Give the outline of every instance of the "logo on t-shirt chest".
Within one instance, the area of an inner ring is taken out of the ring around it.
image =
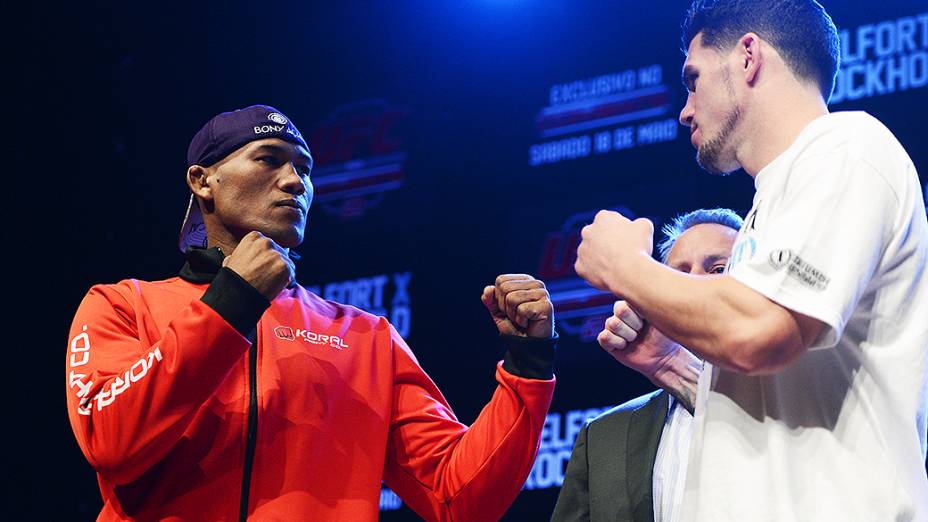
[[[732,250],[727,269],[729,271],[743,261],[753,258],[757,251],[757,242],[755,238],[757,231],[756,227],[757,221],[757,216],[759,204],[754,207],[745,219],[741,229]]]
[[[339,350],[344,350],[350,347],[341,336],[316,333],[307,329],[294,328],[282,325],[274,328],[274,333],[277,338],[285,341],[296,342],[304,342],[316,346],[323,346]]]

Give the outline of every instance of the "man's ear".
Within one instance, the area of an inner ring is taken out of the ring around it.
[[[736,47],[736,52],[739,59],[739,64],[744,79],[749,85],[753,85],[758,79],[764,60],[764,47],[767,43],[759,37],[756,33],[748,32],[740,38]]]
[[[188,186],[194,195],[199,199],[208,202],[212,201],[212,194],[211,189],[208,183],[208,177],[209,173],[207,169],[199,165],[193,165],[188,168],[186,178]]]

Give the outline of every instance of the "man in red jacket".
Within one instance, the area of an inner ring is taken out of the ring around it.
[[[383,318],[320,298],[296,284],[290,250],[301,243],[312,195],[310,151],[297,128],[277,110],[263,105],[217,115],[196,134],[188,151],[187,182],[193,194],[180,239],[188,260],[176,278],[153,282],[130,280],[91,288],[74,317],[67,357],[68,406],[71,425],[82,451],[97,473],[104,505],[98,520],[377,520],[382,479],[426,520],[489,520],[499,518],[515,498],[531,468],[553,389],[553,308],[542,282],[522,274],[502,275],[481,295],[508,350],[496,370],[497,390],[471,428],[461,424],[396,330]]]

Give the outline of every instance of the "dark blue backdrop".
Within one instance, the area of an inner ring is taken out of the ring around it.
[[[529,272],[547,280],[559,310],[560,347],[557,391],[543,439],[542,455],[526,488],[507,516],[513,520],[540,520],[550,515],[575,431],[587,414],[650,390],[646,380],[616,364],[591,341],[611,300],[577,283],[571,269],[577,229],[599,208],[618,207],[661,223],[683,210],[724,205],[743,213],[750,207],[754,183],[744,172],[720,179],[698,171],[686,133],[673,122],[683,103],[678,28],[686,2],[477,0],[470,2],[288,2],[265,4],[238,2],[176,6],[130,3],[31,7],[14,34],[17,96],[9,106],[9,128],[16,136],[8,169],[8,257],[13,336],[5,350],[13,408],[6,430],[13,435],[5,480],[10,518],[93,520],[100,501],[94,478],[72,438],[65,411],[64,353],[71,314],[90,285],[133,277],[155,279],[173,276],[183,260],[174,245],[188,193],[183,181],[185,149],[191,136],[212,114],[257,102],[281,108],[307,134],[318,164],[313,176],[318,190],[298,271],[300,281],[326,296],[383,314],[395,322],[464,422],[472,421],[492,392],[494,363],[500,356],[491,322],[479,301],[480,289],[501,272]],[[896,133],[925,179],[928,172],[928,140],[923,129],[928,93],[928,10],[916,0],[889,0],[881,2],[825,2],[844,37],[847,59],[834,110],[869,110]],[[403,507],[384,511],[383,520],[416,519]]]

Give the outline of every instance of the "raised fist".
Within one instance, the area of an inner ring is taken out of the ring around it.
[[[641,373],[653,381],[658,372],[665,368],[681,347],[656,329],[652,327],[624,301],[620,300],[614,304],[614,314],[605,321],[604,328],[597,337],[600,346],[615,359],[624,365]]]
[[[295,266],[286,251],[271,239],[256,231],[252,231],[245,235],[232,253],[223,260],[223,266],[232,270],[244,279],[269,300],[271,301],[295,278]]]
[[[610,289],[610,281],[614,280],[615,275],[625,273],[628,269],[621,260],[628,259],[627,255],[640,254],[652,255],[653,223],[648,219],[640,218],[633,221],[614,211],[601,210],[596,215],[593,222],[581,229],[581,241],[577,250],[577,259],[574,266],[576,273],[593,287],[603,290],[610,290],[620,295],[615,289]]]
[[[480,298],[489,311],[500,333],[517,336],[539,338],[552,338],[554,325],[553,314],[553,305],[543,282],[525,274],[505,274],[497,277],[494,285],[485,287]]]

